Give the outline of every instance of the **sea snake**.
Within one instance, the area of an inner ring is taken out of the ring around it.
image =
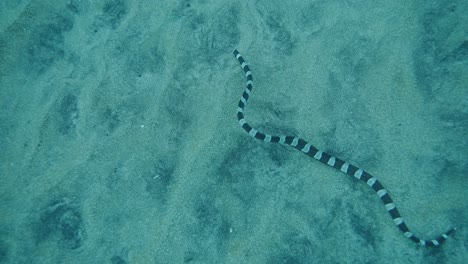
[[[252,74],[248,65],[239,52],[236,49],[232,52],[240,64],[245,74],[247,81],[246,87],[238,104],[237,113],[238,122],[243,129],[253,138],[266,142],[270,142],[284,144],[293,147],[311,157],[319,161],[337,169],[366,183],[373,189],[383,202],[386,209],[401,232],[403,232],[404,236],[423,246],[439,246],[455,231],[455,227],[450,230],[434,239],[428,240],[421,239],[416,236],[410,231],[396,207],[388,192],[379,181],[372,175],[366,171],[331,155],[316,148],[311,144],[301,138],[293,136],[273,135],[266,134],[259,131],[248,124],[245,118],[244,111],[253,88],[253,79]]]

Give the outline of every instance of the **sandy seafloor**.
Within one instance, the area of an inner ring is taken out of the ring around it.
[[[29,1],[8,0],[0,2],[0,263],[402,263],[466,263],[467,259],[468,181],[467,147],[468,117],[468,2],[462,0],[442,1],[276,1],[270,0],[248,1],[135,1],[73,0]],[[376,176],[387,188],[411,230],[420,237],[432,238],[454,226],[459,230],[439,248],[424,248],[405,238],[395,226],[377,195],[366,185],[291,148],[252,139],[239,127],[236,116],[237,104],[246,82],[242,71],[230,51],[237,47],[251,67],[256,84],[246,112],[248,121],[264,132],[298,135],[320,148],[363,168]]]

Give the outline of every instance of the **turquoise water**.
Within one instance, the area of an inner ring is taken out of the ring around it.
[[[467,234],[464,228],[468,218],[467,141],[468,21],[466,1],[371,1],[239,1],[46,1],[6,1],[0,5],[0,263],[464,263],[467,258]],[[245,76],[231,52],[236,47],[249,64],[255,83],[245,115],[251,125],[267,133],[300,136],[320,149],[371,172],[386,187],[413,234],[429,240],[453,227],[459,228],[441,247],[427,249],[403,237],[372,188],[291,148],[252,139],[239,126],[236,115],[238,102],[245,86]]]

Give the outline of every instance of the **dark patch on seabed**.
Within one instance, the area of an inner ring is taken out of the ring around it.
[[[313,257],[315,248],[312,242],[309,237],[299,234],[292,233],[287,235],[283,235],[281,243],[276,253],[272,254],[269,258],[267,262],[269,264],[276,264],[285,263],[289,264],[300,263],[309,263]]]
[[[176,165],[174,161],[170,159],[160,159],[155,162],[151,170],[143,174],[143,178],[146,183],[146,191],[153,197],[155,201],[163,203],[167,200],[167,196],[169,188],[173,180],[174,174],[173,176],[174,170]]]
[[[254,203],[258,197],[259,181],[265,180],[263,177],[269,177],[272,175],[264,175],[272,168],[279,167],[284,162],[285,158],[284,152],[280,149],[284,146],[272,145],[269,146],[265,145],[263,146],[255,144],[251,144],[251,138],[247,137],[243,137],[238,140],[242,142],[237,144],[238,148],[234,149],[228,153],[224,159],[218,167],[216,175],[219,175],[218,179],[218,184],[227,188],[234,195],[246,204]],[[266,156],[261,163],[254,157],[258,155]],[[262,177],[261,179],[256,179],[256,177]]]
[[[75,129],[76,124],[75,123],[79,116],[78,105],[78,99],[76,95],[70,94],[66,94],[62,100],[59,107],[59,115],[60,117],[58,121],[59,131],[64,135],[68,134]]]
[[[239,15],[239,9],[233,5],[217,10],[214,16],[209,16],[197,10],[194,5],[184,1],[179,4],[172,12],[175,20],[183,19],[183,33],[179,35],[184,44],[181,48],[187,56],[197,57],[198,60],[212,64],[218,61],[219,57],[226,53],[226,47],[232,46],[239,42],[240,36],[240,31],[238,27],[237,22]]]
[[[113,256],[112,256],[110,260],[111,260],[111,264],[126,264],[128,263],[125,259],[120,256],[115,255]]]
[[[126,16],[128,12],[128,5],[126,1],[124,0],[111,0],[113,1],[107,0],[104,4],[102,8],[102,14],[103,15],[99,16],[98,21],[103,24],[110,27],[111,29],[115,29],[120,25],[122,21]]]
[[[0,238],[0,263],[7,263],[8,259],[8,254],[9,256],[10,249],[8,245],[4,240]]]
[[[60,198],[51,200],[41,211],[39,218],[34,225],[34,229],[35,239],[37,243],[42,243],[48,240],[52,240],[56,242],[58,247],[66,249],[77,249],[81,247],[85,240],[85,231],[83,217],[81,211],[80,206],[75,199],[67,197]]]
[[[72,17],[65,14],[58,14],[55,13],[51,14],[47,23],[37,26],[30,38],[27,50],[27,56],[29,63],[29,67],[32,72],[42,73],[50,67],[54,62],[62,59],[65,57],[64,34],[73,28],[73,21]]]

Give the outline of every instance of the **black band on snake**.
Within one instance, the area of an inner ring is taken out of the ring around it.
[[[245,119],[244,110],[246,106],[253,87],[253,78],[249,67],[238,51],[234,49],[233,54],[239,62],[245,74],[247,81],[246,87],[238,104],[237,113],[238,121],[241,127],[252,137],[265,142],[271,142],[284,144],[293,147],[311,157],[319,161],[339,170],[364,182],[373,189],[383,202],[386,209],[401,232],[409,239],[423,246],[439,246],[455,231],[455,227],[433,239],[427,240],[421,239],[415,236],[409,229],[401,216],[389,194],[380,182],[374,176],[367,172],[338,158],[334,157],[327,153],[317,149],[313,145],[302,139],[294,136],[281,136],[265,134],[250,126]]]

